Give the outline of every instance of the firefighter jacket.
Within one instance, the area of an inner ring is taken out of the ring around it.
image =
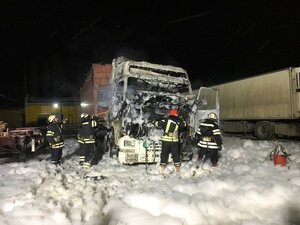
[[[53,122],[49,124],[47,128],[46,138],[48,142],[50,147],[54,149],[63,148],[64,146],[64,141],[62,135],[62,129],[58,123],[53,123]]]
[[[95,136],[96,136],[98,140],[103,141],[107,135],[110,130],[111,129],[108,129],[105,125],[100,123],[100,125],[99,123],[95,130]]]
[[[222,144],[221,132],[217,123],[218,122],[212,119],[207,119],[203,122],[202,122],[196,132],[196,137],[198,141],[197,145],[200,147],[210,149],[216,149],[221,150]]]
[[[161,121],[157,121],[153,124],[157,127],[164,130],[164,132],[161,139],[162,141],[171,142],[179,142],[179,133],[187,127],[186,122],[181,119],[181,118],[174,116],[169,116],[168,118],[160,120]]]
[[[93,119],[87,118],[83,118],[81,121],[81,123],[78,130],[78,142],[82,144],[90,144],[95,143],[95,140],[94,129],[97,125],[97,122]]]

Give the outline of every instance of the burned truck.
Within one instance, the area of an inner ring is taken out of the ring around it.
[[[157,129],[152,123],[167,116],[170,109],[175,108],[179,110],[181,117],[188,123],[188,129],[181,133],[181,153],[184,160],[191,160],[193,153],[190,145],[195,131],[195,123],[200,101],[196,101],[197,95],[193,94],[192,88],[186,71],[182,68],[169,65],[165,65],[155,64],[143,61],[135,61],[127,59],[122,56],[113,60],[111,67],[105,64],[101,73],[101,65],[93,65],[94,71],[91,75],[95,78],[89,77],[85,82],[93,84],[92,88],[88,88],[86,83],[81,92],[82,99],[85,103],[87,112],[100,116],[110,125],[110,131],[107,145],[111,157],[116,157],[120,163],[126,164],[145,163],[154,163],[160,161],[162,130]],[[108,74],[108,68],[112,68],[110,74]],[[101,75],[103,79],[98,79]]]
[[[154,121],[161,119],[167,115],[169,110],[176,107],[180,112],[181,117],[187,122],[191,109],[192,99],[184,93],[189,93],[192,97],[192,88],[186,71],[181,68],[168,65],[162,65],[154,64],[142,61],[141,62],[126,60],[123,58],[118,58],[113,61],[113,67],[111,81],[113,93],[111,110],[109,116],[109,120],[112,126],[114,141],[118,146],[117,151],[118,158],[121,163],[138,163],[155,162],[159,160],[161,151],[161,143],[160,138],[163,132],[157,129],[153,124]],[[192,153],[187,147],[187,142],[190,138],[188,132],[181,134],[182,154],[186,157],[191,157]]]

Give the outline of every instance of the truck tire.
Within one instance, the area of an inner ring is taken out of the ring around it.
[[[260,121],[256,123],[254,127],[254,133],[257,138],[261,140],[268,140],[273,138],[274,136],[274,127],[271,122],[265,121]]]

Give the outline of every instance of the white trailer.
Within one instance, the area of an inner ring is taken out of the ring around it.
[[[274,135],[283,136],[300,136],[300,67],[292,67],[280,70],[257,75],[243,79],[216,85],[211,88],[218,89],[220,106],[220,126],[223,132],[240,133],[245,133],[253,132],[256,137],[260,139],[272,139]]]

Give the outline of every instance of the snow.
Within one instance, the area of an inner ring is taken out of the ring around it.
[[[64,169],[57,169],[50,164],[50,156],[48,152],[39,154],[25,162],[1,162],[0,167],[0,225],[21,225],[57,225],[94,225],[98,224],[121,225],[155,225],[220,225],[277,225],[300,224],[300,143],[296,141],[261,141],[229,137],[223,137],[224,145],[217,168],[211,168],[208,163],[198,170],[195,176],[191,176],[195,163],[195,159],[190,162],[184,162],[182,167],[181,178],[176,177],[173,172],[165,177],[157,174],[159,165],[123,165],[105,155],[103,160],[88,171],[82,170],[78,164],[78,145],[75,139],[67,139],[63,154],[64,162]],[[291,160],[286,167],[276,166],[267,156],[279,142],[291,155]],[[95,180],[93,176],[102,175],[108,178],[101,180]],[[173,165],[169,164],[169,171],[174,171]],[[93,177],[85,179],[85,173]]]

